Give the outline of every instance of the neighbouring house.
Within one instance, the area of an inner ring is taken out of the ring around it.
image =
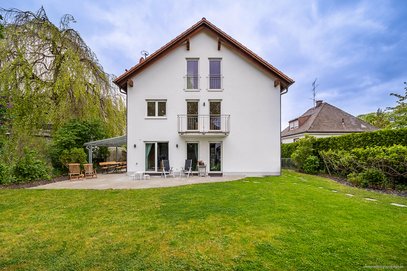
[[[294,81],[290,78],[204,18],[149,56],[141,59],[139,63],[113,81],[127,94],[127,160],[129,173],[140,171],[152,174],[161,172],[163,159],[169,160],[171,168],[180,169],[184,166],[186,159],[192,159],[192,169],[196,172],[198,161],[205,161],[209,174],[218,175],[244,174],[251,176],[280,174],[280,136],[281,96]]]
[[[324,137],[337,136],[352,133],[365,132],[377,130],[377,128],[346,112],[328,103],[318,100],[315,107],[311,108],[299,117],[289,121],[289,126],[282,131],[281,136],[282,143],[292,143],[305,136],[305,134],[311,135],[317,137]]]

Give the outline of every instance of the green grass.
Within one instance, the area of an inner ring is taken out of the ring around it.
[[[344,186],[327,179],[285,171],[282,177],[248,178],[243,181],[207,184],[170,188],[138,190],[0,190],[0,270],[213,270],[369,270],[368,266],[407,267],[407,208],[391,206],[392,202],[407,205],[407,198],[381,194]],[[374,202],[365,200],[366,197],[378,199]],[[353,197],[346,196],[345,193],[353,193]]]

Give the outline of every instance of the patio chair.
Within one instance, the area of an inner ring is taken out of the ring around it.
[[[162,160],[162,177],[163,175],[166,179],[168,175],[169,176],[175,177],[173,170],[173,169],[174,168],[170,167],[169,160]]]
[[[185,161],[185,165],[183,169],[182,170],[182,174],[188,177],[189,177],[191,173],[192,175],[192,159],[186,159]]]
[[[80,163],[70,163],[69,162],[68,167],[69,173],[68,171],[69,180],[77,178],[77,179],[82,178],[83,178],[84,175],[81,172],[80,167]]]
[[[84,164],[84,174],[85,178],[89,178],[87,177],[93,178],[93,177],[97,178],[97,174],[95,169],[93,168],[93,164]]]

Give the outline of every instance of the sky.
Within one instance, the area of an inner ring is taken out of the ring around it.
[[[0,7],[36,11],[43,5],[49,19],[57,26],[63,14],[72,14],[76,21],[71,27],[78,31],[84,40],[95,53],[106,72],[118,75],[138,63],[142,49],[152,53],[204,17],[293,79],[295,83],[290,87],[288,93],[282,96],[282,129],[288,125],[288,121],[297,117],[313,106],[312,82],[317,78],[316,98],[327,102],[353,115],[374,112],[379,108],[385,109],[396,104],[396,97],[390,96],[390,92],[404,93],[403,82],[407,81],[407,1],[401,0],[319,0],[236,0],[212,1],[176,0],[172,1],[160,0],[101,0],[97,1],[81,0],[59,1],[55,0],[0,0]]]

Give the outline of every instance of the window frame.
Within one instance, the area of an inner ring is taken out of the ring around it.
[[[167,100],[165,99],[146,99],[146,109],[145,113],[146,113],[145,119],[166,119],[167,117]],[[161,116],[159,116],[159,103],[164,103],[165,107],[165,115]],[[149,111],[149,103],[154,103],[154,116],[150,116],[148,115]]]
[[[184,90],[190,92],[197,92],[201,90],[200,85],[200,77],[199,70],[200,72],[199,65],[199,58],[197,57],[192,57],[190,58],[186,58],[186,74],[184,77]],[[191,75],[197,77],[196,80],[197,80],[196,83],[197,84],[196,88],[188,88],[188,79],[190,75],[188,73],[188,62],[191,61],[195,61],[197,64],[197,71],[196,75]]]
[[[208,58],[208,83],[207,90],[210,91],[216,92],[219,91],[223,91],[223,69],[222,58],[218,57],[211,57],[213,58]],[[220,84],[220,88],[211,88],[211,61],[219,61],[219,72],[220,72],[219,76]]]

